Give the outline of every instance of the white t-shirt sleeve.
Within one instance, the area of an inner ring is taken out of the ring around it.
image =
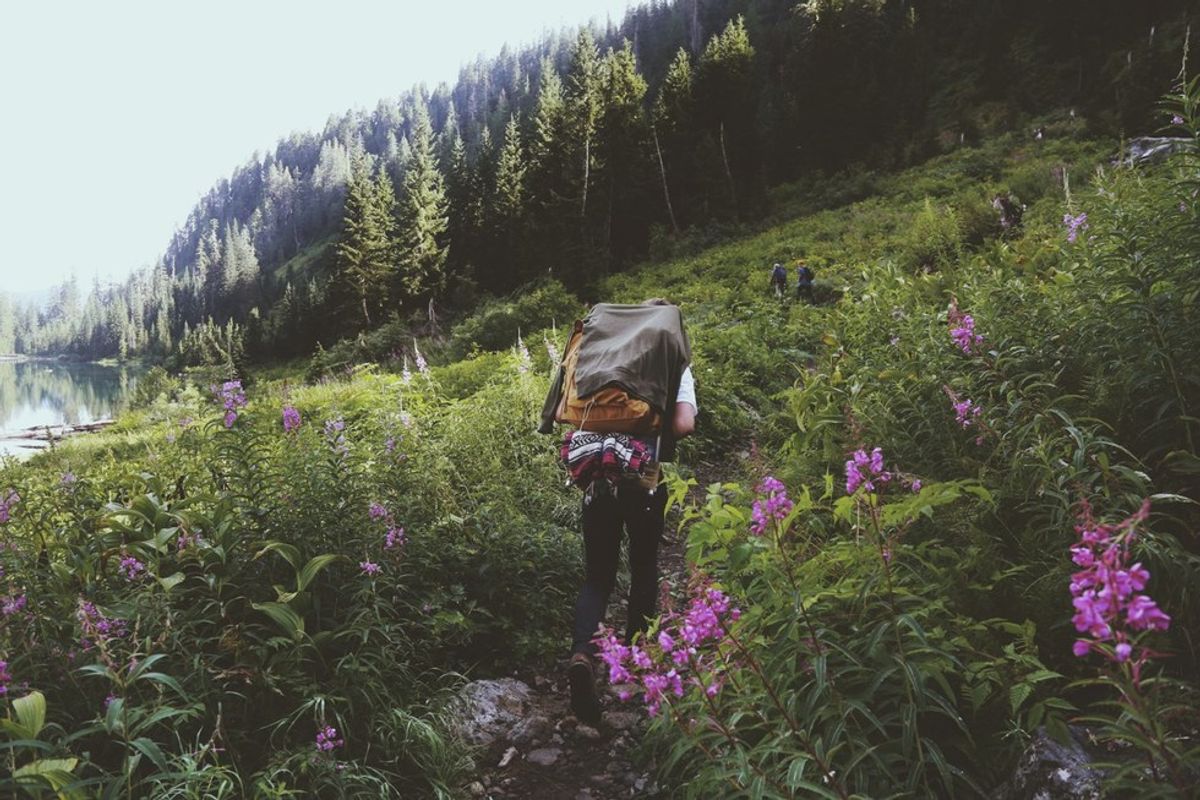
[[[677,394],[676,403],[688,403],[698,410],[698,406],[696,397],[694,376],[689,365],[681,375],[679,388]]]

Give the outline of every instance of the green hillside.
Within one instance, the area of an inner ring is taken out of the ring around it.
[[[655,717],[644,743],[666,797],[965,797],[999,787],[1039,728],[1064,739],[1074,724],[1105,745],[1112,796],[1186,796],[1197,775],[1197,633],[1200,322],[1196,317],[1200,164],[1192,153],[1152,167],[1113,167],[1118,141],[1084,138],[1085,124],[1062,115],[1047,119],[1045,140],[1012,132],[893,174],[852,171],[773,188],[770,219],[745,223],[720,245],[684,237],[652,243],[650,262],[593,283],[584,297],[543,281],[413,342],[399,322],[317,354],[310,369],[259,374],[245,397],[159,375],[141,382],[137,404],[110,430],[0,470],[4,626],[0,634],[10,792],[140,797],[285,796],[290,790],[332,797],[462,796],[477,768],[448,725],[444,702],[465,677],[493,677],[563,656],[581,570],[576,490],[564,487],[555,440],[532,432],[567,325],[586,302],[668,298],[682,307],[690,331],[700,407],[698,435],[684,443],[669,485],[691,578],[676,589],[678,614],[711,610],[722,623],[672,664],[658,632],[679,640],[682,617],[668,614],[645,644],[650,667],[629,665]],[[1077,632],[1069,584],[1093,555],[1124,576],[1124,606]],[[803,259],[816,270],[815,305],[769,292],[770,264]],[[991,200],[1000,194],[1025,207],[1020,226],[1004,230]],[[385,358],[398,345],[419,347],[432,368]],[[1193,97],[1175,133],[1196,134]],[[681,691],[654,694],[672,667]],[[715,607],[711,589],[727,594],[739,614]]]

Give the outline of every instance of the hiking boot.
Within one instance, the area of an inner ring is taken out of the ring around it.
[[[570,689],[570,708],[578,720],[590,725],[598,724],[602,716],[595,686],[595,672],[591,657],[584,653],[577,653],[572,656],[568,670],[568,678]]]

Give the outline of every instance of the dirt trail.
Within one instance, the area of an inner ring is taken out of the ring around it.
[[[621,702],[602,674],[596,677],[603,711],[601,723],[593,727],[579,722],[569,710],[566,674],[568,659],[562,658],[552,671],[519,671],[515,676],[531,688],[521,741],[505,740],[493,744],[478,760],[480,771],[468,788],[471,796],[493,800],[616,800],[620,798],[651,798],[663,796],[654,778],[654,765],[635,760],[637,745],[648,721],[644,709],[638,701]],[[674,514],[668,519],[659,557],[662,595],[679,598],[686,580],[683,538],[675,532]],[[618,589],[610,601],[607,623],[622,629],[627,595]]]

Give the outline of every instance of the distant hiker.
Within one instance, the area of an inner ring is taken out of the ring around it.
[[[786,288],[787,275],[786,270],[781,263],[776,262],[773,267],[771,279],[771,284],[777,298],[783,298]]]
[[[568,670],[571,710],[580,720],[594,725],[601,718],[595,683],[595,643],[617,574],[623,532],[629,542],[630,591],[625,642],[646,631],[649,618],[655,615],[659,589],[658,548],[663,532],[667,491],[659,485],[660,463],[673,460],[676,440],[693,433],[697,408],[689,342],[678,307],[658,298],[639,305],[598,304],[575,327],[555,381],[546,398],[539,432],[552,434],[556,421],[574,427],[566,436],[561,452],[573,482],[584,490],[582,513],[585,578],[576,602],[571,661]]]
[[[1035,140],[1040,141],[1044,139],[1045,132],[1045,128],[1039,125],[1034,132],[1034,136]]]
[[[1018,230],[1022,221],[1023,207],[1014,202],[1010,195],[998,194],[993,197],[992,205],[999,213],[999,220],[1002,230],[1006,232]]]
[[[814,291],[814,284],[815,276],[813,270],[803,261],[798,261],[796,266],[797,280],[797,285],[796,292],[797,300],[804,299],[810,304],[815,304]]]

